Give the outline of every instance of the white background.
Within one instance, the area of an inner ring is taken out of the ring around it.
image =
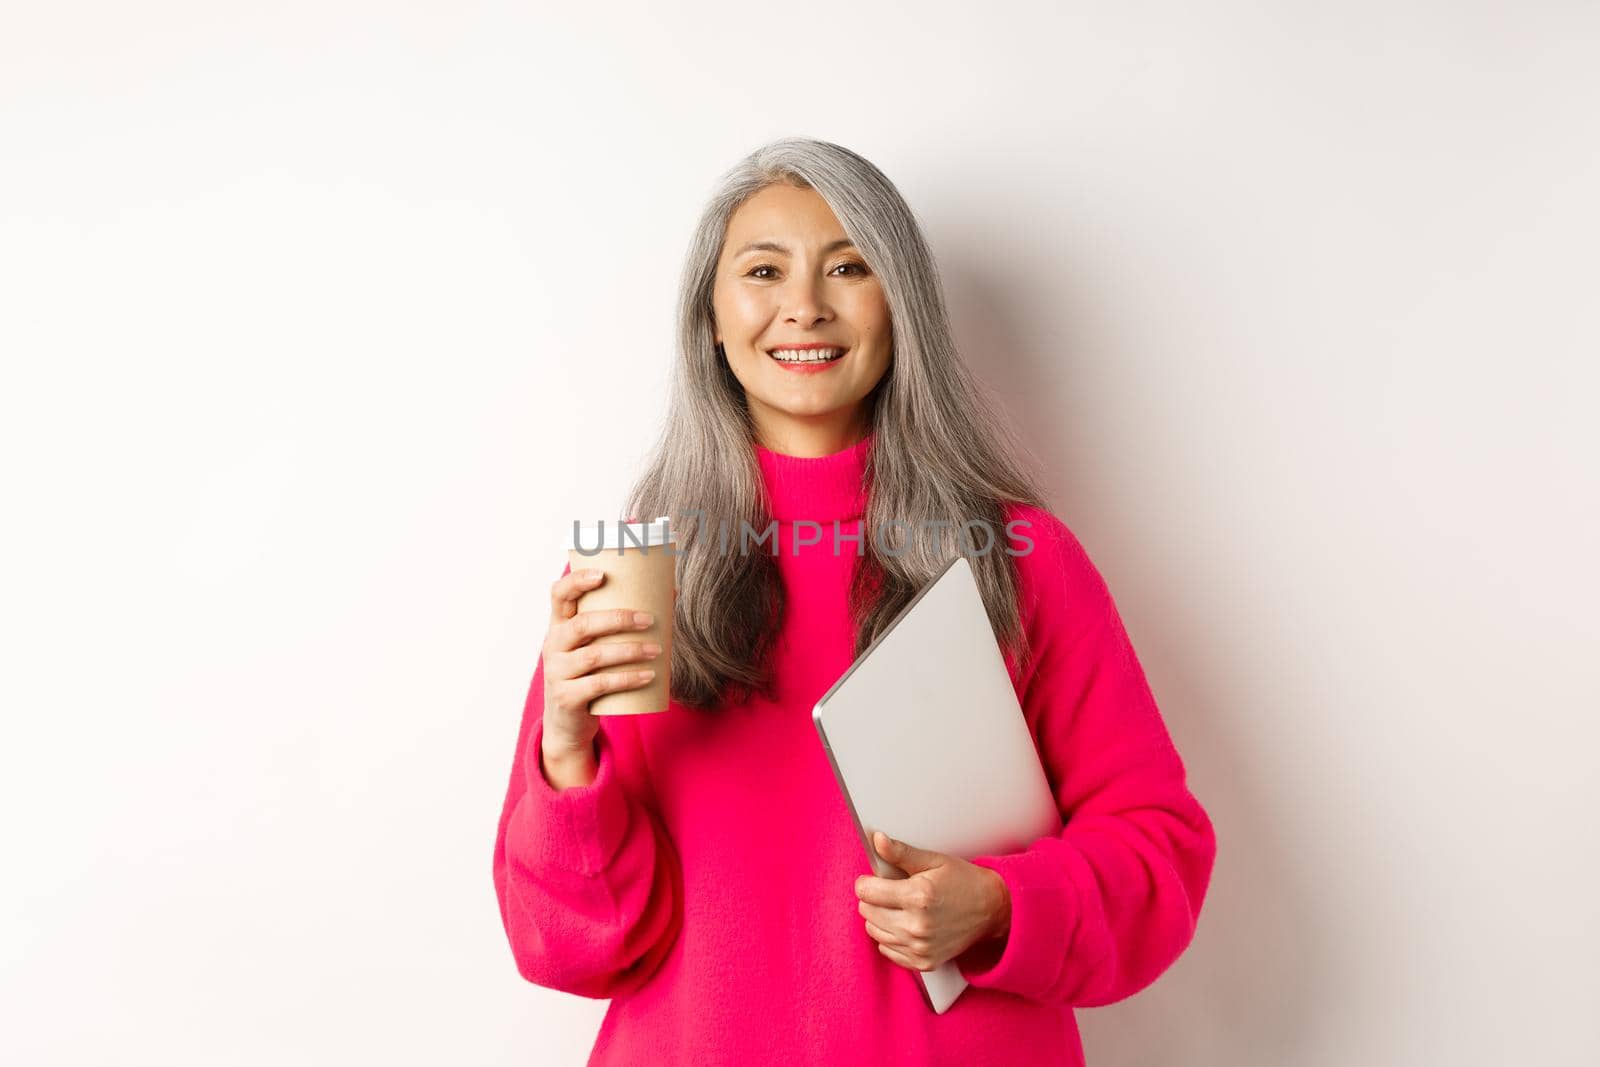
[[[15,1064],[582,1064],[605,1006],[523,983],[505,943],[490,876],[494,829],[569,518],[613,514],[663,411],[677,278],[690,229],[717,174],[759,143],[784,135],[822,136],[864,153],[895,180],[927,226],[965,353],[1049,462],[1054,502],[1109,580],[1221,845],[1195,945],[1154,987],[1121,1005],[1079,1013],[1091,1065],[1592,1064],[1599,926],[1596,428],[1600,7],[1593,3],[730,4],[553,6],[297,2],[6,5],[0,26],[0,429],[4,453],[5,849],[0,1058]]]

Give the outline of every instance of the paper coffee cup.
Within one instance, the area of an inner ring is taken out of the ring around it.
[[[663,648],[656,658],[602,666],[591,673],[605,674],[653,668],[657,675],[646,685],[602,694],[589,704],[594,715],[644,714],[665,711],[669,707],[671,687],[672,626],[676,583],[676,543],[670,529],[670,517],[663,516],[650,523],[614,521],[574,526],[565,545],[571,570],[598,569],[607,576],[597,587],[582,595],[576,604],[579,612],[615,609],[650,612],[655,618],[650,628],[603,634],[591,639],[591,644],[654,642]]]

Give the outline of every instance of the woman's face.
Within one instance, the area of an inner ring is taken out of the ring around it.
[[[769,447],[819,454],[849,446],[866,428],[863,401],[889,369],[892,341],[889,310],[881,286],[823,198],[816,191],[779,184],[765,188],[741,205],[730,219],[718,263],[713,292],[714,331],[733,372],[744,389],[758,434]],[[775,349],[821,344],[844,353],[830,363],[783,363],[772,354]]]

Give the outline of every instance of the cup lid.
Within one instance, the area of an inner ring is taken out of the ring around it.
[[[603,520],[594,524],[571,523],[562,551],[580,549],[591,554],[596,550],[618,551],[623,549],[676,544],[670,525],[671,516],[662,516],[650,522],[627,522],[623,520]]]

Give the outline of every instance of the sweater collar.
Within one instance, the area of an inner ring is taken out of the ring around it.
[[[859,518],[865,514],[868,487],[866,482],[869,456],[875,433],[871,431],[857,443],[841,451],[818,457],[796,457],[772,451],[759,444],[753,444],[767,492],[771,518],[783,522],[805,519],[823,522]]]

